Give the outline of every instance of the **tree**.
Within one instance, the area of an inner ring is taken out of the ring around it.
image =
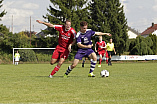
[[[145,38],[141,36],[138,36],[135,41],[135,43],[133,47],[130,52],[130,54],[135,55],[152,55],[153,53],[152,49],[151,48],[153,44],[153,43],[150,37],[147,37]]]
[[[91,19],[92,19],[91,24],[92,24],[91,28],[96,31],[107,32],[111,32],[109,26],[108,22],[107,21],[106,12],[107,14],[107,7],[106,0],[92,0],[90,7]]]
[[[118,54],[119,52],[119,55],[123,53],[125,51],[127,39],[128,39],[127,30],[127,21],[125,17],[124,11],[123,10],[123,6],[121,6],[121,2],[120,4],[119,0],[106,0],[107,7],[107,11],[106,16],[108,18],[107,20],[109,24],[111,33],[112,35],[113,40],[115,44],[115,47]]]
[[[0,14],[0,20],[1,22],[1,18],[7,13],[4,9]],[[1,5],[3,1],[4,0],[0,0],[0,8],[4,5]]]
[[[7,34],[9,33],[9,29],[5,26],[2,24],[0,24],[0,34],[4,34],[2,35]]]
[[[151,48],[153,52],[153,54],[157,54],[157,36],[155,34],[151,34],[148,36],[152,39],[153,43],[152,47]]]
[[[81,20],[88,20],[84,18],[88,16],[85,14],[89,13],[87,12],[87,8],[83,8],[83,7],[87,2],[87,0],[50,0],[53,6],[49,6],[49,9],[47,9],[49,13],[46,14],[46,16],[42,16],[46,19],[48,19],[48,22],[55,24],[65,24],[63,23],[67,20],[65,19],[68,19],[72,21],[72,26],[77,32],[79,29],[79,24]]]
[[[123,7],[119,1],[120,0],[92,0],[91,8],[90,9],[92,20],[93,27],[92,29],[96,31],[108,32],[112,34],[113,42],[115,43],[115,47],[118,54],[119,52],[119,55],[123,53],[126,47],[126,43],[128,38],[127,33],[127,22],[125,18],[125,13],[124,15]],[[105,37],[105,38],[109,40],[109,37]]]

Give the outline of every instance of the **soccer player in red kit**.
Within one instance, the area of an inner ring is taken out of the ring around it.
[[[71,51],[71,46],[76,42],[75,38],[76,34],[76,32],[71,26],[71,22],[70,20],[66,20],[65,24],[63,25],[54,25],[50,23],[42,22],[44,21],[37,20],[38,23],[43,24],[49,27],[56,29],[58,32],[59,30],[59,36],[58,43],[59,43],[56,47],[55,51],[53,53],[50,64],[52,65],[56,63],[57,61],[58,63],[52,71],[50,75],[49,76],[51,79],[52,77],[60,68],[63,63],[68,57],[68,56]]]
[[[99,56],[99,63],[98,67],[101,67],[102,58],[104,57],[104,54],[106,54],[106,45],[105,41],[102,41],[102,36],[99,36],[99,42],[96,42],[95,47],[95,52],[98,52]],[[97,49],[98,49],[98,50],[97,51]]]

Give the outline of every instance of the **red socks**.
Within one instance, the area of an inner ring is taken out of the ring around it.
[[[102,59],[99,59],[99,63],[101,66]]]
[[[57,65],[53,70],[51,73],[52,76],[61,68]]]

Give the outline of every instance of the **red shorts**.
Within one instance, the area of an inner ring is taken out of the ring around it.
[[[105,51],[99,51],[98,53],[100,56],[101,54],[103,58],[104,57]]]
[[[58,59],[59,60],[61,58],[67,59],[70,52],[69,51],[69,50],[59,46],[58,44],[55,50],[52,55],[53,60],[54,59]]]

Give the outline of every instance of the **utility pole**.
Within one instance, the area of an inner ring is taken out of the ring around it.
[[[12,34],[13,32],[13,14],[12,16],[12,20],[11,29]]]
[[[31,15],[30,17],[30,47],[31,45]]]

